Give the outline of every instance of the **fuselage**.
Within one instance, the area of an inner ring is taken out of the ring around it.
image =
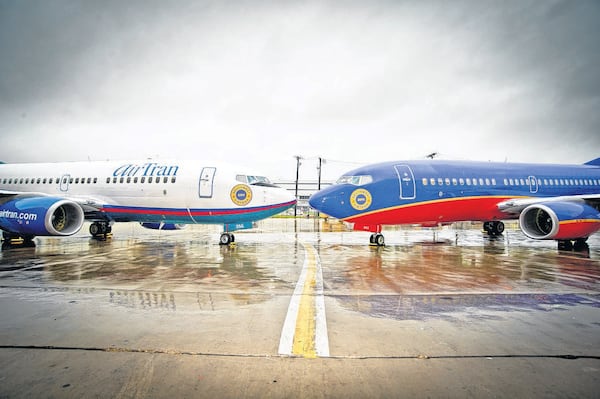
[[[565,165],[446,161],[397,161],[366,166],[347,173],[335,184],[313,195],[310,200],[311,206],[326,214],[357,225],[357,229],[369,230],[373,226],[404,224],[416,224],[432,226],[460,221],[485,221],[518,218],[518,214],[511,215],[499,209],[498,204],[511,199],[538,197],[557,197],[600,193],[600,167],[593,165]]]
[[[6,199],[12,193],[19,195],[30,193],[70,199],[79,202],[86,212],[86,220],[105,219],[118,222],[127,221],[178,223],[208,223],[223,224],[256,221],[282,212],[295,204],[293,196],[284,189],[276,187],[260,176],[250,175],[227,165],[218,165],[196,161],[147,161],[72,162],[37,164],[0,164],[0,190]]]

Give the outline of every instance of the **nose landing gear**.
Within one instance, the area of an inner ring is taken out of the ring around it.
[[[385,246],[385,241],[384,236],[380,233],[374,233],[370,236],[370,240],[369,245],[372,246],[376,246],[378,247]]]
[[[235,236],[231,233],[225,232],[221,234],[219,241],[219,245],[230,245],[235,243]]]

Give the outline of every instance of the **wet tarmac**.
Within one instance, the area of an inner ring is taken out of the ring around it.
[[[35,247],[4,249],[0,252],[0,398],[41,397],[218,397],[222,398],[287,397],[323,398],[410,397],[597,397],[600,390],[600,235],[589,238],[589,252],[558,252],[555,243],[528,240],[517,229],[509,229],[501,238],[489,239],[476,228],[429,230],[406,228],[384,231],[387,247],[368,247],[369,233],[344,231],[341,227],[308,220],[270,219],[259,223],[256,230],[236,233],[236,247],[217,246],[220,231],[217,226],[192,226],[180,231],[151,231],[134,224],[115,225],[113,238],[101,243],[83,233],[67,238],[36,238]]]

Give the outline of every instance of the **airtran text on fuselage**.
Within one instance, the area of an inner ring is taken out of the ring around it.
[[[161,165],[157,163],[146,163],[141,165],[129,164],[122,165],[113,172],[113,177],[128,177],[143,176],[147,177],[154,176],[176,176],[179,168],[177,165]]]

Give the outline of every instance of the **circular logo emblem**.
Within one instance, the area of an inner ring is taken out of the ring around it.
[[[243,184],[238,184],[231,189],[230,197],[233,203],[239,206],[243,206],[248,204],[252,198],[252,193],[251,188]]]
[[[350,195],[350,202],[352,207],[357,210],[364,210],[368,208],[372,203],[372,199],[371,195],[367,190],[363,189],[357,189]]]

